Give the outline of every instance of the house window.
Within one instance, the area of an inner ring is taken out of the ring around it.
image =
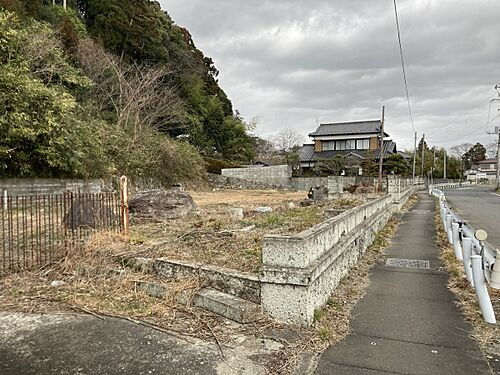
[[[336,141],[335,144],[335,150],[346,150],[346,145],[347,141],[343,140],[339,141]]]
[[[322,151],[332,150],[336,149],[334,148],[335,144],[335,141],[323,141],[322,144]]]
[[[369,149],[369,139],[358,139],[356,148],[360,150],[364,150]]]
[[[349,150],[355,150],[356,148],[356,140],[352,139],[354,140],[347,140],[346,143],[346,149]]]

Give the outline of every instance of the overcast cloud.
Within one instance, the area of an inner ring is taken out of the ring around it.
[[[381,105],[386,105],[386,128],[400,148],[413,147],[413,136],[404,91],[392,0],[343,0],[161,0],[162,7],[167,10],[176,23],[189,29],[198,48],[213,59],[220,72],[219,83],[245,118],[259,117],[259,125],[255,133],[267,138],[282,127],[291,127],[306,135],[316,129],[316,122],[331,122],[379,118]],[[470,142],[492,143],[495,137],[484,135],[490,99],[497,96],[493,86],[500,81],[500,1],[493,0],[399,0],[398,5],[409,87],[415,126],[420,138],[423,131],[429,144],[439,146]],[[491,117],[498,115],[494,105]],[[496,125],[500,125],[500,118],[496,118]]]

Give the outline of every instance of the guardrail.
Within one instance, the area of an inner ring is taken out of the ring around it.
[[[448,203],[442,190],[444,186],[429,186],[429,194],[439,198],[440,212],[443,226],[450,244],[453,245],[456,258],[463,262],[466,277],[475,290],[484,320],[489,323],[493,324],[497,323],[487,288],[488,284],[493,287],[499,288],[500,265],[495,270],[494,268],[497,252],[492,246],[485,241],[487,236],[485,231],[481,230],[476,230],[458,215],[451,207]]]
[[[432,185],[432,186],[441,190],[446,189],[458,188],[465,187],[470,187],[471,185],[471,183],[467,181],[463,181],[465,182],[456,182],[448,183],[436,184]]]

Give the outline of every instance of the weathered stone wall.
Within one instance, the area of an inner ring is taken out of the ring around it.
[[[403,191],[398,199],[389,194],[354,208],[296,235],[290,236],[269,235],[264,237],[262,253],[261,298],[263,309],[274,318],[282,322],[306,326],[312,323],[315,309],[323,305],[341,280],[364,253],[368,246],[372,244],[377,232],[383,228],[394,212],[400,208],[410,195],[414,188],[408,187]]]
[[[292,167],[287,165],[277,165],[279,166],[256,167],[222,169],[221,173],[222,176],[231,177],[266,183],[277,185],[288,186],[292,173]]]
[[[239,189],[246,190],[283,189],[287,189],[289,186],[278,185],[262,182],[254,181],[246,179],[231,177],[224,176],[215,174],[208,174],[208,181],[211,186],[216,189]]]
[[[25,178],[13,178],[11,179],[0,179],[0,192],[3,196],[5,190],[9,196],[19,196],[50,195],[61,194],[65,192],[79,192],[87,194],[90,193],[101,193],[101,180],[95,180],[63,179],[47,179],[35,178],[31,179]]]

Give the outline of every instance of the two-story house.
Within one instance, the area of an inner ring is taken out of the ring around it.
[[[477,183],[481,181],[487,181],[491,183],[495,181],[496,179],[497,162],[496,158],[489,158],[491,159],[486,159],[478,162],[472,166],[470,170],[466,171],[466,176],[468,181],[475,182]]]
[[[353,167],[360,166],[362,162],[368,158],[379,160],[380,154],[380,148],[381,120],[369,120],[367,121],[345,122],[320,124],[314,132],[309,134],[314,143],[310,144],[304,144],[301,149],[299,154],[300,166],[302,171],[306,171],[312,168],[320,160],[329,159],[339,155],[345,158],[346,162],[346,167]],[[395,141],[385,139],[390,136],[384,132],[384,143],[383,157],[385,158],[392,154],[397,153]]]

